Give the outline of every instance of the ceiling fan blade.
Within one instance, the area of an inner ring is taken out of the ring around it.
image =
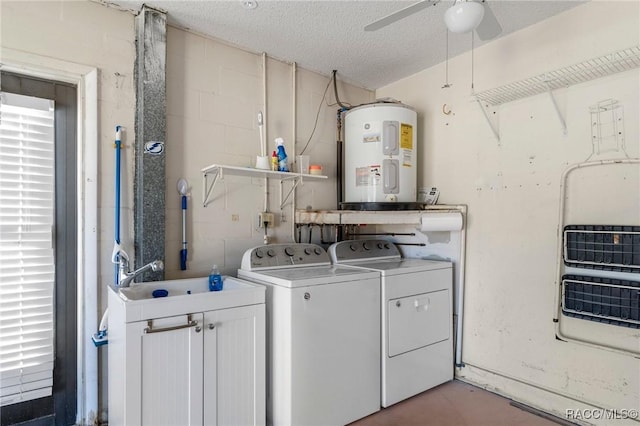
[[[487,2],[484,2],[483,5],[485,9],[484,17],[480,24],[476,29],[476,33],[481,40],[488,40],[492,39],[496,37],[502,32],[502,28]]]
[[[419,11],[428,7],[428,6],[437,4],[440,0],[422,0],[414,4],[399,10],[372,23],[365,26],[364,29],[366,31],[375,31],[388,25],[411,15]]]

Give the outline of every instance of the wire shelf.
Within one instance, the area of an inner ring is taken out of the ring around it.
[[[583,276],[565,275],[562,279],[562,310],[564,315],[603,323],[634,328],[640,328],[640,282],[633,281]]]
[[[565,264],[574,267],[640,273],[640,227],[632,226],[588,225],[566,225],[564,232],[564,251],[563,255]]]
[[[502,86],[474,94],[478,100],[494,106],[558,89],[619,73],[640,67],[640,46],[636,46],[625,49],[579,63]]]

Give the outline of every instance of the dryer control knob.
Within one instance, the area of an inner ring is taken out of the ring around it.
[[[263,258],[264,254],[262,250],[261,249],[257,249],[255,252],[255,256],[258,258]]]
[[[321,249],[316,247],[314,250],[314,252],[316,255],[320,255],[322,254],[322,250]]]
[[[383,249],[384,247],[383,243],[377,243],[378,250],[379,249]]]
[[[351,250],[352,251],[356,251],[357,249],[357,245],[355,244],[350,244],[349,247]]]
[[[367,251],[371,250],[371,248],[369,244],[370,243],[364,242],[363,245],[364,250],[368,250]]]
[[[390,244],[386,243],[385,242],[384,247],[385,249],[389,249],[391,248]]]
[[[294,251],[293,248],[289,247],[286,247],[284,250],[285,254],[288,256],[292,256],[294,255]]]
[[[267,251],[267,255],[270,257],[274,257],[275,255],[275,254],[274,250],[270,249]]]
[[[305,248],[304,250],[304,254],[307,255],[311,255],[312,252],[310,248]]]

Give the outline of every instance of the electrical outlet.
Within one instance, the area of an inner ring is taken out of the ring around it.
[[[264,227],[265,223],[266,224],[273,227],[275,219],[273,213],[263,212],[261,212],[258,219],[260,228]]]

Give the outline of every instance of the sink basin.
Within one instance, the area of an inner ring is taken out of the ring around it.
[[[208,289],[208,277],[174,280],[157,281],[145,283],[138,283],[126,288],[109,288],[109,315],[123,315],[126,322],[131,322],[155,318],[221,309],[263,303],[265,299],[265,287],[260,285],[229,276],[223,276],[224,283],[223,290],[213,292]],[[167,297],[154,297],[153,292],[157,290],[166,290]]]
[[[169,293],[166,297],[186,296],[201,293],[209,293],[208,277],[202,278],[198,278],[175,280],[169,280],[135,284],[129,288],[120,288],[120,297],[127,301],[157,298],[152,295],[155,290],[165,290]],[[246,281],[242,281],[232,277],[225,277],[223,291],[234,291],[252,288],[256,286]],[[216,292],[211,295],[215,295]]]

